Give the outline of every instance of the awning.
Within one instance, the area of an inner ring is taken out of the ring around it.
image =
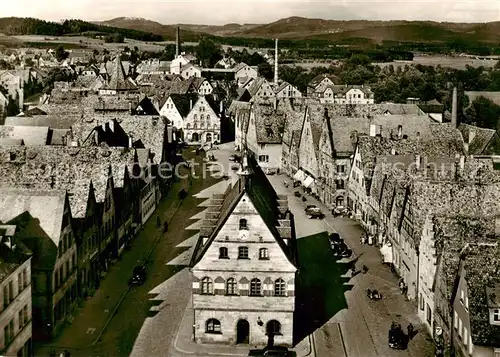
[[[384,244],[380,249],[382,255],[383,261],[383,263],[393,263],[393,255],[392,246],[387,244]]]
[[[311,176],[307,176],[305,180],[304,181],[303,185],[307,188],[309,188],[312,184],[313,186],[314,180]]]
[[[306,176],[306,175],[303,171],[299,169],[295,174],[293,177],[294,180],[297,181],[303,182]]]

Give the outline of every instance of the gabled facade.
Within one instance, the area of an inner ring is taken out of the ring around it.
[[[275,173],[279,171],[281,165],[282,143],[282,135],[284,124],[284,117],[275,112],[264,113],[258,106],[253,106],[250,110],[248,123],[243,123],[247,130],[243,145],[246,145],[248,149],[253,155],[264,172],[269,173]]]
[[[180,129],[184,129],[184,119],[187,114],[183,115],[181,113],[182,108],[180,108],[180,103],[175,101],[173,96],[169,96],[163,105],[160,110],[160,115],[168,118],[173,124],[176,128]]]
[[[319,138],[315,136],[316,128],[312,121],[309,108],[306,110],[302,128],[300,133],[299,146],[299,150],[298,154],[299,158],[299,166],[302,171],[305,171],[303,177],[299,178],[297,175],[297,180],[302,182],[303,185],[307,188],[312,188],[314,179],[318,178],[318,160],[316,148],[317,147],[316,142]]]
[[[240,63],[234,67],[235,79],[238,83],[242,83],[246,81],[251,78],[255,80],[258,76],[258,70],[250,66],[245,63]]]
[[[217,143],[220,142],[220,129],[221,127],[220,118],[216,111],[215,106],[211,101],[212,100],[204,96],[200,96],[187,116],[184,122],[184,138],[187,143],[204,145],[205,144]]]
[[[193,86],[196,91],[197,91],[198,95],[209,95],[213,93],[213,89],[214,89],[210,82],[205,78],[196,77],[193,81]]]
[[[307,91],[307,97],[318,97],[324,92],[327,87],[332,86],[339,83],[339,79],[332,75],[323,74],[317,76],[308,84]]]
[[[276,90],[276,97],[279,98],[298,98],[302,97],[302,94],[297,88],[286,82],[284,82],[280,84]]]
[[[369,87],[363,85],[359,86],[347,85],[344,86],[340,85],[336,85],[332,86],[329,86],[324,89],[325,90],[320,92],[318,91],[314,93],[317,95],[322,103],[345,104],[374,104],[374,97],[373,93]]]
[[[274,90],[269,82],[265,78],[259,77],[254,80],[250,86],[249,85],[248,91],[252,98],[252,101],[257,101],[255,100],[274,98],[275,94]]]
[[[181,54],[172,60],[170,64],[170,74],[175,74],[180,75],[182,70],[182,67],[186,65],[191,62],[192,62],[192,59],[188,56],[184,54]]]
[[[192,63],[187,63],[181,67],[180,74],[182,78],[186,80],[192,78],[200,78],[201,76],[201,68]]]
[[[293,219],[287,211],[286,198],[277,196],[261,170],[253,163],[255,170],[248,178],[244,175],[233,187],[229,187],[225,194],[214,196],[211,209],[206,218],[191,263],[193,276],[194,340],[199,343],[215,343],[265,345],[271,342],[277,346],[291,346],[293,342],[293,326],[295,303],[296,247],[293,227]],[[243,168],[244,172],[250,172],[244,163]]]

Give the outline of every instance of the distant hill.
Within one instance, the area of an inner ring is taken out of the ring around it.
[[[243,24],[232,23],[220,26],[212,25],[203,25],[183,24],[179,24],[174,26],[179,26],[183,30],[185,30],[210,34],[216,36],[234,36],[239,34],[244,31],[250,30],[256,27],[261,26],[260,24]]]
[[[147,32],[161,36],[167,40],[175,40],[176,36],[176,25],[164,25],[158,22],[153,21],[141,18],[119,17],[113,19],[100,22],[94,22],[95,24],[135,30],[139,30],[145,32]],[[196,30],[183,29],[182,34],[182,41],[192,42],[193,41],[197,41],[201,38],[202,34],[195,32]]]
[[[500,22],[482,23],[443,23],[428,21],[379,21],[357,20],[345,21],[313,19],[298,17],[289,17],[269,24],[258,26],[232,34],[233,36],[252,37],[299,39],[325,39],[334,41],[353,37],[370,39],[378,41],[404,41],[421,42],[450,41],[457,40],[485,42],[500,42]]]
[[[78,20],[67,20],[62,23],[51,22],[30,18],[0,18],[0,32],[9,35],[23,35],[27,34],[57,36],[72,34],[107,33],[120,32],[124,37],[146,41],[175,40],[177,26],[181,27],[181,41],[186,42],[195,42],[205,35],[217,36],[221,42],[244,45],[250,43],[260,47],[274,38],[288,40],[292,45],[294,40],[316,40],[320,43],[330,41],[340,44],[358,44],[378,42],[411,43],[480,44],[489,47],[496,47],[500,42],[500,22],[480,23],[456,23],[424,21],[380,21],[358,20],[343,21],[305,18],[296,16],[282,19],[268,24],[244,24],[230,23],[222,26],[182,24],[176,25],[167,25],[141,18],[120,17],[100,22],[89,22]],[[458,48],[467,48],[467,46],[454,46]]]
[[[32,18],[27,18],[10,17],[6,18],[0,18],[0,32],[9,35],[39,35],[56,36],[82,34],[88,33],[99,34],[119,33],[128,38],[145,41],[162,41],[163,37],[160,35],[134,29],[131,29],[106,26],[80,20],[66,20],[62,23],[51,22]]]

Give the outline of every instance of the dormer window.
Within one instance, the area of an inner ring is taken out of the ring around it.
[[[239,222],[239,229],[242,230],[248,230],[247,221],[246,219],[240,219]]]

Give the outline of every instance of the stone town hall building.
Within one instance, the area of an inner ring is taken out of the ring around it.
[[[286,196],[278,196],[257,164],[250,158],[244,160],[239,180],[223,194],[214,195],[209,206],[191,262],[193,278],[194,340],[199,343],[218,343],[264,345],[271,343],[277,346],[291,346],[293,342],[293,320],[295,305],[295,279],[297,268],[297,251],[292,216],[289,210]]]

